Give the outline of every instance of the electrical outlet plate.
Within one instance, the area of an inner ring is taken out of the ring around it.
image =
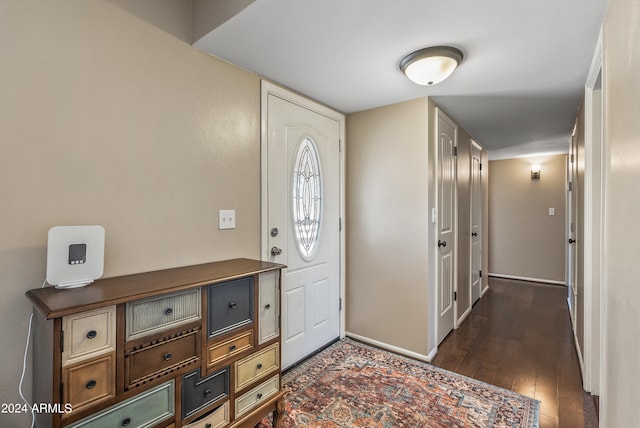
[[[219,210],[219,230],[228,229],[235,229],[236,225],[235,224],[235,210]]]

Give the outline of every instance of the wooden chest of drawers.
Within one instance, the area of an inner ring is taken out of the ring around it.
[[[35,403],[59,404],[62,413],[36,415],[36,427],[189,427],[252,427],[270,412],[274,412],[275,426],[280,424],[283,395],[280,386],[280,271],[283,265],[246,259],[226,261],[99,280],[84,288],[61,290],[49,287],[27,291],[27,295],[34,304],[34,354],[33,399]]]

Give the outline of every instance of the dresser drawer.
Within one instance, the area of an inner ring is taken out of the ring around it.
[[[134,301],[126,304],[126,337],[127,341],[153,334],[201,319],[201,311],[200,288],[188,290]]]
[[[115,383],[115,354],[112,353],[94,360],[83,362],[77,365],[65,367],[63,370],[63,380],[64,384],[63,393],[63,402],[71,405],[74,412],[79,411],[95,403],[108,398],[114,397],[116,392]]]
[[[277,343],[273,345],[247,357],[235,363],[235,391],[237,392],[253,383],[259,379],[269,375],[279,369],[279,345]]]
[[[229,395],[229,367],[226,367],[204,378],[201,378],[199,369],[183,376],[182,391],[182,405],[183,419],[188,417],[214,402]]]
[[[62,366],[76,364],[81,361],[87,360],[103,354],[115,351],[115,340],[116,310],[115,305],[103,308],[97,309],[63,317],[62,321],[63,339]]]
[[[237,418],[256,407],[261,403],[265,401],[278,392],[280,388],[279,376],[275,376],[239,397],[235,401],[235,418]]]
[[[219,407],[209,414],[198,420],[182,427],[184,428],[219,428],[223,427],[229,423],[229,403],[227,400],[223,405]]]
[[[262,344],[279,336],[279,271],[260,273],[259,279],[258,326],[258,343]]]
[[[207,354],[208,357],[207,362],[208,367],[212,367],[219,363],[223,362],[226,359],[242,352],[253,348],[253,330],[250,330],[234,337],[221,343],[216,343],[208,347]]]
[[[253,277],[248,277],[218,284],[213,284],[208,287],[208,329],[209,337],[219,335],[240,327],[253,323],[253,310],[254,282]]]
[[[168,339],[157,342],[153,342],[149,345],[135,349],[125,356],[126,364],[126,381],[128,386],[134,386],[146,380],[150,377],[154,377],[198,361],[197,353],[198,345],[197,335],[199,334],[199,330],[195,330],[184,334],[178,337]]]
[[[69,426],[68,428],[123,427],[132,427],[141,428],[152,427],[164,420],[171,418],[174,414],[174,382],[173,380],[142,393],[79,421]]]

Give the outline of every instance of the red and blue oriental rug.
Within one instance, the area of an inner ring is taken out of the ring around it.
[[[513,392],[435,367],[429,364],[395,354],[348,339],[344,339],[332,345],[283,375],[283,386],[287,392],[285,403],[284,427],[332,428],[341,427],[394,428],[398,427],[463,428],[469,427],[478,428],[538,428],[539,402]],[[272,426],[266,418],[257,426],[264,428]]]

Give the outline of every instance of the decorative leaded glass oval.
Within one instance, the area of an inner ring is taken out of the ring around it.
[[[293,167],[292,204],[292,222],[299,252],[304,259],[308,261],[314,258],[316,252],[322,218],[322,179],[319,155],[314,141],[310,137],[306,137],[299,143]]]

